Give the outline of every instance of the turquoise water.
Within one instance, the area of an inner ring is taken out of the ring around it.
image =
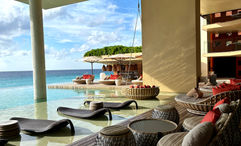
[[[32,72],[30,71],[23,71],[19,72],[0,72],[0,109],[13,108],[19,106],[25,105],[32,104],[34,103],[33,94],[33,81]],[[61,83],[65,83],[70,82],[77,76],[79,76],[83,74],[91,74],[91,70],[59,70],[57,71],[47,71],[46,74],[46,80],[47,84]],[[86,98],[90,92],[91,94],[89,95],[97,95],[97,96],[104,91],[98,90],[79,90],[51,89],[47,89],[47,97],[48,101],[64,99],[65,98],[70,98],[77,97],[75,96]],[[102,71],[100,69],[96,69],[94,70],[95,80],[99,80],[99,75]],[[113,72],[106,72],[104,73],[108,75],[112,73]]]

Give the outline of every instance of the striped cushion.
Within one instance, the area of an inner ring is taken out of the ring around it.
[[[196,116],[194,117],[186,118],[183,123],[183,128],[188,131],[189,131],[194,128],[194,127],[200,123],[203,118],[203,116]]]
[[[215,131],[215,129],[212,123],[210,122],[205,122],[201,123],[196,126],[190,131],[188,133],[183,139],[182,146],[202,146],[207,145],[210,140],[211,139],[213,134]]]
[[[182,144],[183,139],[186,135],[188,132],[179,132],[175,133],[166,135],[160,139],[158,143],[157,142],[157,146],[181,146]]]
[[[223,115],[222,113],[220,117],[215,124],[215,126],[217,130],[217,131],[221,129],[223,126],[225,122],[228,118],[229,114],[227,113],[223,113]]]
[[[229,104],[228,103],[225,103],[221,104],[215,107],[218,108],[219,108],[219,110],[223,113],[228,113],[232,111]]]

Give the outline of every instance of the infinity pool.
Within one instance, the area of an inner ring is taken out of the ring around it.
[[[39,146],[50,146],[54,145],[59,146],[69,144],[91,134],[97,132],[106,126],[116,124],[121,122],[127,119],[147,111],[155,107],[160,104],[165,104],[173,99],[173,95],[160,95],[157,99],[149,100],[143,100],[137,101],[139,105],[139,109],[137,110],[135,109],[135,105],[131,105],[130,108],[125,109],[121,110],[112,110],[113,119],[110,121],[107,116],[104,116],[94,120],[80,119],[59,115],[55,110],[60,106],[64,106],[73,108],[88,109],[83,104],[84,100],[106,101],[117,102],[121,102],[129,100],[122,95],[120,90],[97,90],[91,89],[75,90],[53,89],[48,89],[48,102],[33,103],[32,105],[30,101],[24,101],[24,94],[22,99],[18,99],[17,101],[11,99],[4,99],[7,104],[1,103],[1,108],[3,104],[4,106],[0,110],[0,121],[8,120],[12,117],[20,117],[41,119],[58,120],[65,118],[71,119],[74,125],[76,131],[74,136],[71,136],[69,128],[64,128],[57,132],[52,133],[47,135],[29,135],[22,133],[20,137],[16,139],[9,142],[9,144],[15,145],[28,146],[36,145]],[[17,102],[12,104],[12,107],[10,102]]]

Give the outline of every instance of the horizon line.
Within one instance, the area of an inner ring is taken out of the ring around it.
[[[92,69],[56,69],[50,70],[52,69],[48,70],[45,71],[62,71],[66,70],[65,71],[67,70],[71,71],[69,70],[90,70]],[[31,72],[34,70],[17,70],[15,71],[0,71],[1,72]],[[97,70],[101,69],[102,68],[96,68],[92,70]]]

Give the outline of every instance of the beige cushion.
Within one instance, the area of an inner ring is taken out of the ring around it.
[[[203,122],[205,123],[201,123],[196,126],[190,131],[188,133],[184,138],[182,144],[182,146],[202,146],[207,145],[210,140],[212,136],[214,131],[214,127],[212,123],[210,122]]]
[[[194,88],[190,90],[186,95],[192,97],[198,98],[202,98],[203,97],[203,93],[198,89],[196,88]]]
[[[214,109],[219,108],[219,110],[223,113],[228,113],[232,111],[232,109],[231,109],[229,104],[225,103],[219,105]]]
[[[203,116],[196,116],[194,117],[186,118],[183,123],[183,125],[184,129],[189,131],[195,127],[196,125],[200,124],[200,123],[203,118]]]
[[[176,132],[178,133],[174,133],[166,135],[160,139],[158,143],[157,142],[157,146],[181,146],[182,144],[183,139],[186,135],[188,132]]]
[[[118,125],[112,125],[114,126],[109,126],[104,128],[99,132],[102,134],[108,136],[117,136],[126,134],[131,131],[126,127],[125,127]]]
[[[230,106],[231,110],[234,110],[238,104],[240,100],[235,100],[237,101],[231,101]]]
[[[222,113],[221,115],[215,124],[215,128],[216,126],[217,131],[221,129],[223,126],[228,117],[228,113]]]

